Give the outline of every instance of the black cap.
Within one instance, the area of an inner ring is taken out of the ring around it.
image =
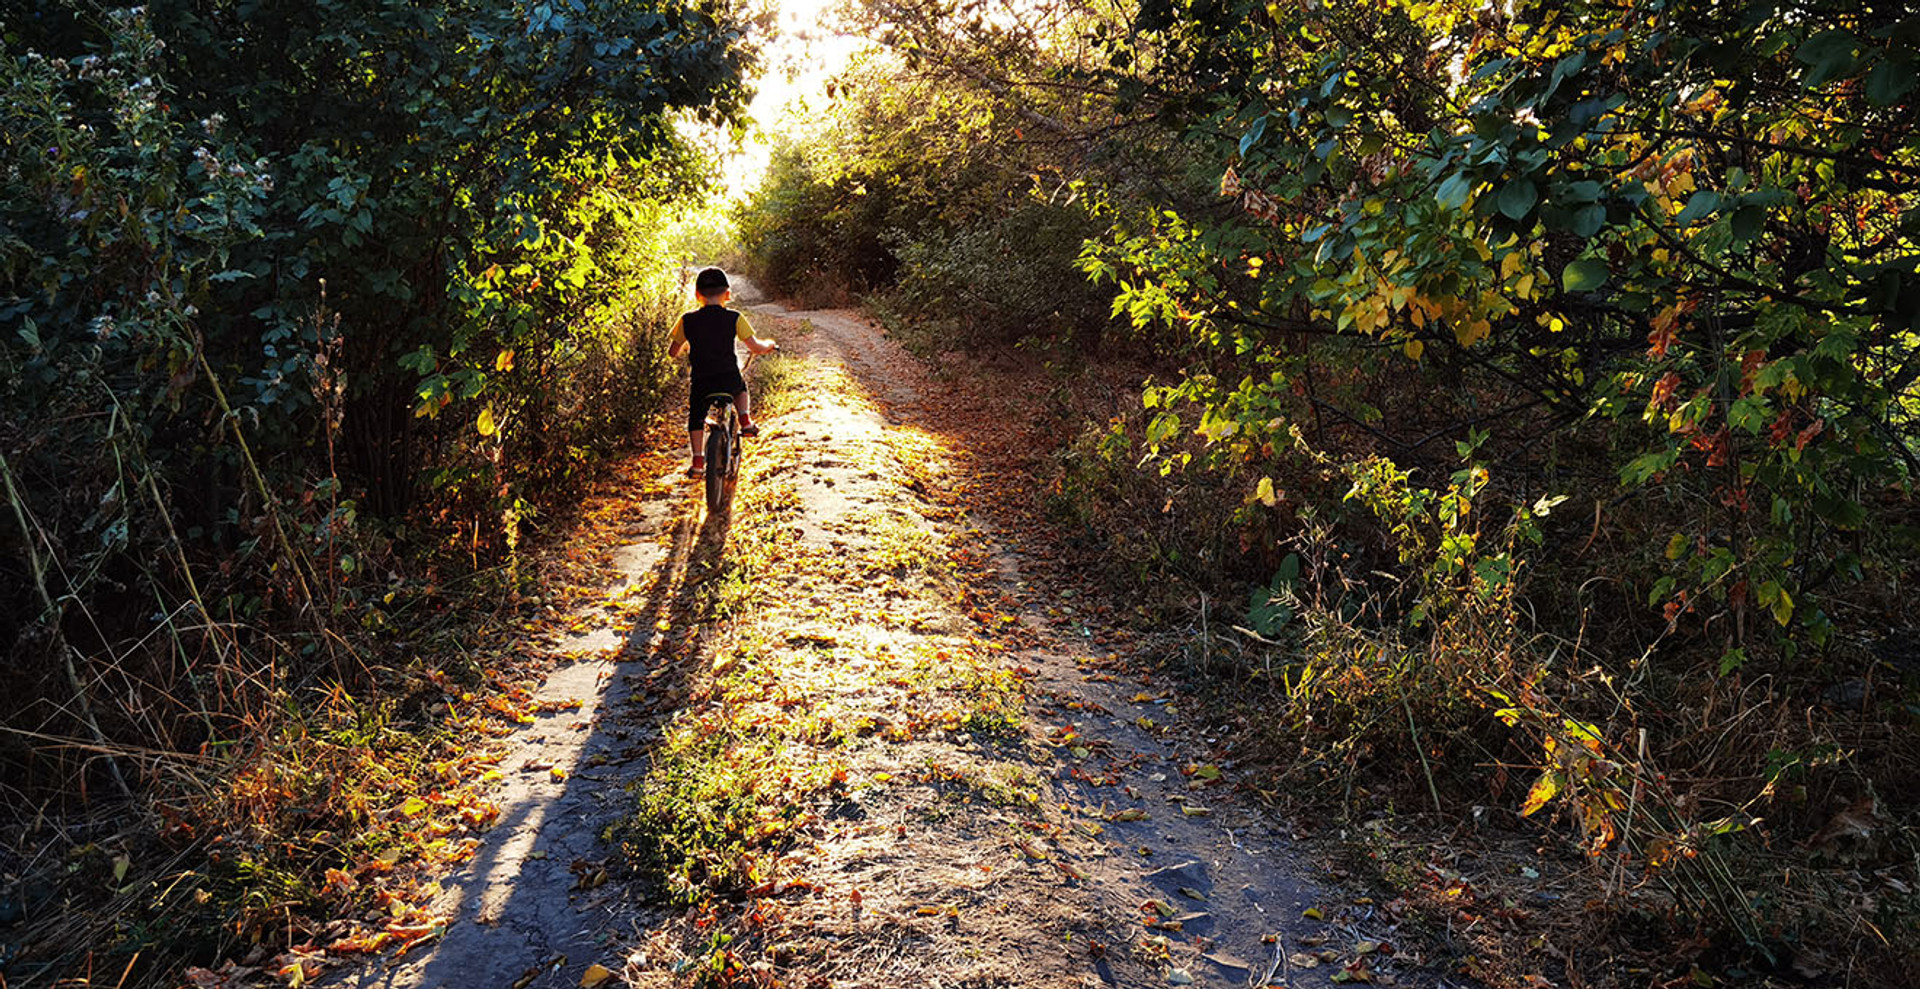
[[[715,267],[709,267],[699,272],[695,281],[695,291],[703,296],[716,296],[730,287],[726,273],[722,269]]]

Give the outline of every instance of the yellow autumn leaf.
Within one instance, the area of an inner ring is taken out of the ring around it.
[[[1529,816],[1539,810],[1559,792],[1560,786],[1558,774],[1549,771],[1542,773],[1532,786],[1520,810],[1521,816]]]
[[[1255,496],[1262,503],[1270,507],[1274,506],[1277,501],[1274,484],[1271,477],[1262,477],[1257,484]]]
[[[492,436],[499,430],[492,410],[490,406],[481,410],[476,423],[476,427],[481,436]]]
[[[583,972],[579,984],[584,989],[594,989],[614,977],[614,972],[606,967],[596,963],[591,965]]]

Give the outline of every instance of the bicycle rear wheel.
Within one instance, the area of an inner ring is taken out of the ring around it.
[[[717,428],[709,427],[705,443],[705,489],[706,501],[709,511],[718,512],[726,501],[727,481],[732,471],[732,452],[731,429],[724,427]]]

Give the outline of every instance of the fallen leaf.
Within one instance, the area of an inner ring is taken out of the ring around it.
[[[1129,822],[1145,820],[1148,816],[1146,812],[1139,808],[1128,808],[1111,816],[1109,820],[1116,822]]]
[[[1193,817],[1202,817],[1210,815],[1210,809],[1205,807],[1197,806],[1189,804],[1183,804],[1181,808],[1183,815]]]
[[[1302,953],[1296,953],[1288,956],[1288,963],[1294,967],[1306,969],[1316,968],[1321,964],[1319,959],[1310,954]]]
[[[1302,916],[1307,919],[1320,920],[1324,920],[1324,913],[1317,907],[1309,907],[1302,911]]]
[[[594,989],[614,976],[614,972],[606,967],[596,963],[589,965],[582,975],[579,984],[583,989]]]
[[[1175,890],[1181,895],[1199,901],[1205,901],[1207,898],[1205,894],[1193,888],[1182,886]]]
[[[1194,978],[1185,968],[1177,968],[1170,971],[1167,977],[1167,982],[1172,985],[1190,985],[1194,983]]]

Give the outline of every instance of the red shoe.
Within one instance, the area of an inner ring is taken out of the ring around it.
[[[756,437],[760,434],[757,424],[751,423],[746,423],[740,427],[739,432],[742,437]]]
[[[704,456],[694,456],[689,467],[686,472],[687,477],[699,477],[704,474],[706,465]]]

